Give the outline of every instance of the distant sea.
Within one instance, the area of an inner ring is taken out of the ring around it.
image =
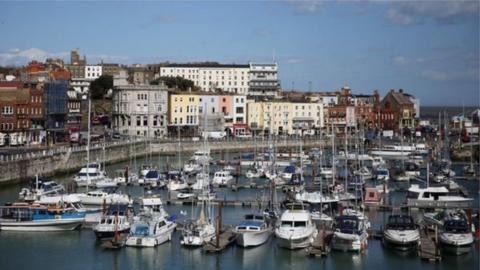
[[[443,119],[443,115],[445,111],[446,113],[448,118],[449,118],[455,115],[460,114],[464,111],[468,115],[476,109],[478,108],[476,107],[472,107],[452,106],[421,106],[420,109],[420,118],[422,119],[429,120],[433,123],[439,122],[438,121],[439,113],[441,113]]]

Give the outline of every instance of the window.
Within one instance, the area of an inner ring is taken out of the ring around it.
[[[143,119],[143,126],[148,126],[148,116],[145,116]]]
[[[2,110],[2,114],[7,115],[12,115],[13,113],[13,108],[10,106],[4,106]]]
[[[139,116],[137,116],[136,121],[137,126],[140,126],[141,124],[141,117]]]

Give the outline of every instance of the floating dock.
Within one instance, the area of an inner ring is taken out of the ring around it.
[[[333,235],[333,231],[330,230],[320,229],[316,237],[311,245],[307,250],[307,255],[316,257],[320,257],[327,256],[330,252],[331,248],[330,247],[330,242]]]
[[[421,232],[421,241],[418,254],[422,260],[433,262],[436,262],[441,261],[441,256],[436,239],[436,235],[424,230],[423,230]]]
[[[221,252],[234,243],[236,239],[236,236],[231,229],[229,229],[219,234],[218,242],[216,238],[207,243],[203,246],[203,250],[206,252],[211,253]]]

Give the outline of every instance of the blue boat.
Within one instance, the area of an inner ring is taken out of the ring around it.
[[[58,231],[67,231],[74,230],[81,227],[85,219],[85,213],[78,212],[71,208],[49,208],[38,204],[18,203],[13,204],[0,207],[0,230],[9,231],[28,231],[35,232]]]

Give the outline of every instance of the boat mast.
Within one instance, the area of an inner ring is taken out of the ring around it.
[[[87,193],[89,188],[90,182],[90,170],[89,166],[90,160],[90,146],[91,140],[90,136],[91,116],[91,96],[92,95],[88,94],[88,107],[87,126],[87,149],[86,147],[87,153],[87,183],[86,188],[87,186]]]

